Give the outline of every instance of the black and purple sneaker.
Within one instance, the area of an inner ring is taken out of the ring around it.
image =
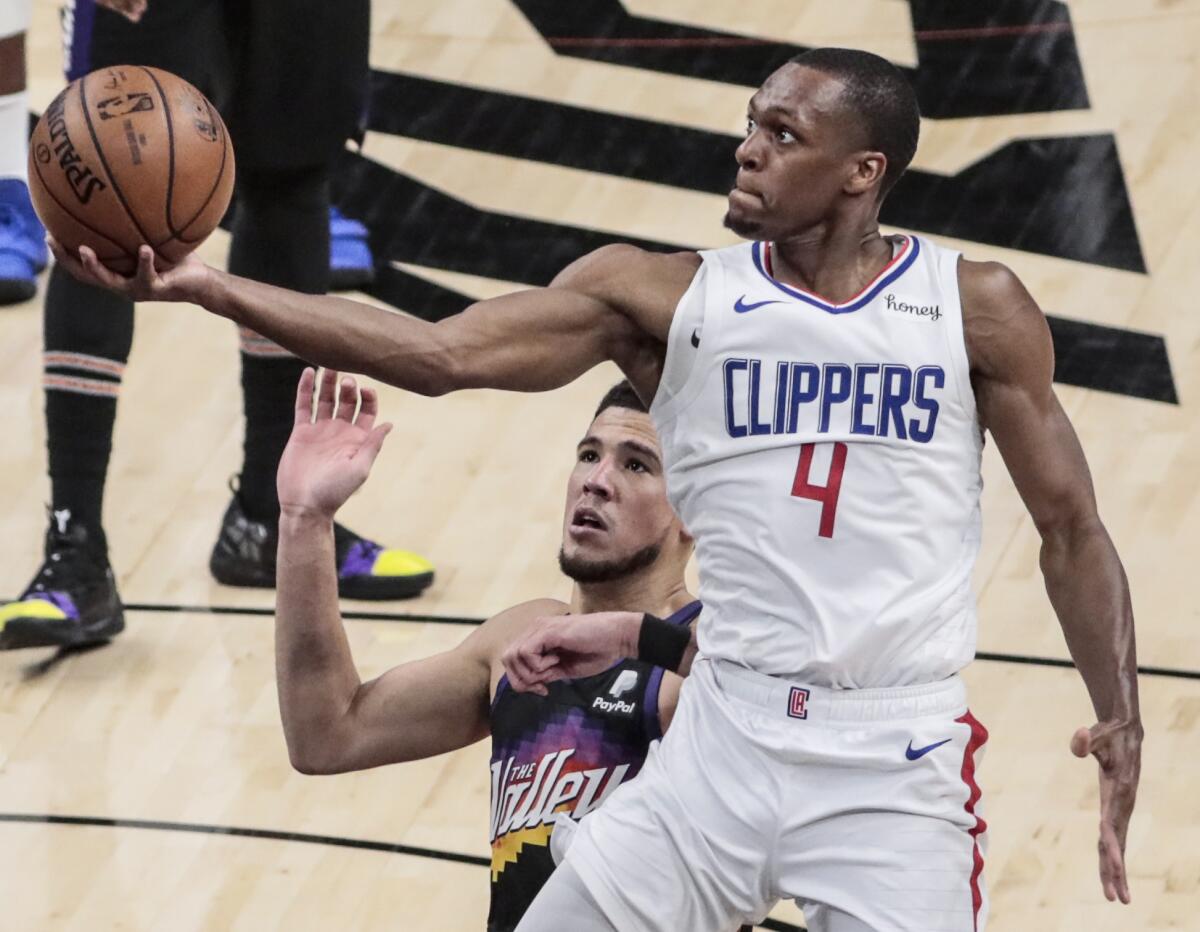
[[[334,523],[339,597],[369,600],[390,600],[410,598],[420,595],[434,580],[434,568],[427,560],[411,552],[386,548]],[[209,565],[214,578],[222,584],[243,587],[274,588],[276,584],[277,525],[251,519],[246,515],[239,496],[235,493],[225,513],[218,539],[212,552]]]
[[[76,647],[106,642],[124,629],[123,609],[103,542],[80,523],[72,521],[69,510],[53,511],[46,537],[44,562],[19,600],[0,606],[0,650],[40,647]]]

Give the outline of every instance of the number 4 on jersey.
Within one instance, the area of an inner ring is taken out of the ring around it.
[[[822,504],[819,528],[819,536],[827,538],[833,537],[837,506],[848,449],[847,444],[834,441],[827,483],[823,486],[813,484],[809,480],[811,466],[816,443],[801,444],[798,465],[791,493],[792,496],[816,501]]]

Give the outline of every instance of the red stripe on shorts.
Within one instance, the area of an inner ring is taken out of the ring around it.
[[[969,789],[969,795],[965,807],[967,814],[975,818],[975,826],[968,831],[974,842],[973,853],[973,867],[970,879],[974,918],[974,929],[978,931],[978,915],[982,905],[982,892],[979,881],[984,865],[984,861],[977,837],[987,830],[986,822],[974,812],[982,792],[975,779],[975,755],[988,739],[988,731],[969,711],[955,721],[969,725],[971,730],[970,737],[965,750],[961,773],[962,780]]]

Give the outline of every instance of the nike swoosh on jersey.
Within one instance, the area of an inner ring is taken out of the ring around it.
[[[911,761],[916,760],[935,749],[947,743],[953,739],[946,739],[918,749],[913,748],[910,740],[906,753],[906,758]]]
[[[734,308],[735,312],[740,314],[749,312],[767,305],[777,304],[784,302],[777,300],[770,300],[749,304],[745,303],[746,296],[742,295],[735,303]]]

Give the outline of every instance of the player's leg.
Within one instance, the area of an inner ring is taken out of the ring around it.
[[[17,303],[33,297],[36,292],[36,276],[47,264],[45,232],[33,209],[27,185],[28,95],[26,89],[26,60],[25,37],[30,19],[31,0],[6,0],[0,7],[0,305]]]
[[[517,928],[517,932],[558,932],[567,926],[574,932],[619,932],[619,928],[609,920],[584,883],[572,867],[564,865],[556,869],[524,915]],[[569,922],[564,923],[564,917],[569,917]]]
[[[48,461],[51,484],[50,520],[44,544],[44,562],[19,600],[0,608],[0,642],[5,649],[92,643],[107,640],[124,629],[123,613],[109,560],[101,513],[119,390],[133,334],[133,303],[111,293],[84,285],[56,266],[50,272],[44,307],[44,386]]]
[[[356,130],[366,86],[369,3],[364,0],[335,5],[314,1],[284,3],[280,0],[257,0],[239,5],[232,33],[239,36],[237,92],[229,117],[239,163],[239,187],[228,268],[236,274],[310,293],[324,293],[329,286],[329,173],[347,138]],[[305,363],[255,333],[242,331],[242,380],[246,425],[243,466],[238,489],[226,513],[209,565],[218,581],[233,585],[274,586],[275,542],[279,509],[274,477],[292,425],[295,386]],[[340,526],[335,526],[340,593],[346,597],[386,599],[417,595],[432,582],[433,566],[413,553],[386,549]]]
[[[715,685],[707,660],[694,664],[665,740],[652,749],[641,772],[581,821],[562,863],[572,867],[612,925],[621,930],[720,932],[738,927],[743,917],[763,915],[774,897],[770,864],[776,836],[776,814],[781,792],[768,759],[753,737],[754,722],[732,709]],[[559,916],[559,928],[569,928],[568,917]]]
[[[789,811],[804,812],[803,823],[787,827],[782,845],[780,883],[784,894],[797,898],[813,932],[982,932],[986,925],[987,903],[982,873],[986,839],[974,772],[987,734],[960,706],[954,707],[953,687],[935,683],[919,701],[920,714],[873,722],[863,710],[868,699],[859,696],[853,724],[812,733],[805,765],[797,770]]]
[[[51,270],[43,312],[45,409],[51,493],[51,518],[46,537],[44,562],[20,600],[0,608],[0,645],[10,647],[89,643],[109,639],[123,628],[122,611],[109,561],[102,521],[103,500],[119,391],[132,340],[134,323],[133,304],[120,296],[82,284],[57,267]],[[222,58],[224,26],[219,4],[198,0],[152,4],[137,25],[89,0],[75,0],[63,8],[63,23],[68,81],[100,68],[124,64],[143,64],[165,68],[185,78],[217,100],[223,92],[222,76],[230,70]]]

